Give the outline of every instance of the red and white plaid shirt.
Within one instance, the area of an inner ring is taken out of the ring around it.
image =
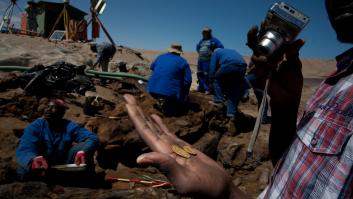
[[[299,121],[297,131],[297,136],[288,151],[275,167],[273,176],[270,185],[258,198],[339,198],[353,198],[353,95],[353,74],[350,72],[347,73],[347,69],[352,70],[353,66],[353,49],[336,58],[338,59],[338,72],[329,78],[330,84],[327,81],[322,83],[315,94],[307,104],[305,112]],[[342,75],[344,70],[347,75]]]

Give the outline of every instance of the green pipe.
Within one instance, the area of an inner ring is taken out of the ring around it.
[[[110,79],[117,80],[121,80],[124,78],[120,77],[110,76],[101,75],[97,75],[86,73],[85,72],[85,76],[92,77],[101,78]]]
[[[92,70],[86,70],[85,72],[89,74],[99,75],[110,76],[118,77],[129,78],[135,79],[139,80],[148,81],[148,77],[144,76],[142,76],[134,74],[121,72],[103,72]]]
[[[88,76],[93,77],[97,77],[113,79],[121,80],[123,78],[130,78],[139,80],[148,81],[148,77],[129,73],[119,72],[103,72],[92,70],[86,70],[85,73]],[[30,68],[31,67],[17,66],[0,66],[0,71],[6,71],[4,72],[15,71],[19,71],[23,72],[29,70]]]
[[[31,67],[19,66],[0,66],[0,71],[10,72],[11,71],[19,71],[23,72],[29,70],[30,68]]]

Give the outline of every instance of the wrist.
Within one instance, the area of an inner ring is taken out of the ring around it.
[[[79,150],[76,154],[76,155],[80,154],[84,154],[85,153],[82,149],[80,152]]]
[[[44,157],[42,156],[36,156],[31,160],[34,160],[39,159]]]
[[[299,108],[299,103],[295,102],[291,102],[291,103],[280,104],[270,103],[271,111],[271,115],[275,117],[278,116],[286,118],[287,117],[291,117],[295,116],[296,118]]]
[[[236,198],[237,198],[237,191],[239,190],[232,182],[229,187],[229,198],[228,196],[229,199]]]
[[[230,183],[228,190],[229,188],[229,197],[227,198],[232,199],[236,199],[234,198],[240,199],[238,198],[243,199],[250,198],[249,196],[242,191],[232,183]]]

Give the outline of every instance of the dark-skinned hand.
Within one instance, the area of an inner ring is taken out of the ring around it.
[[[231,178],[221,166],[213,160],[201,152],[195,149],[197,155],[186,158],[179,156],[172,151],[171,147],[172,143],[181,146],[190,146],[189,144],[178,138],[172,133],[168,129],[160,117],[156,115],[146,116],[138,105],[134,97],[131,95],[125,94],[124,98],[126,102],[126,107],[130,118],[143,141],[151,148],[152,152],[140,155],[137,159],[138,164],[146,166],[151,165],[157,167],[161,172],[165,174],[180,194],[196,194],[203,197],[216,198],[227,198],[231,197],[236,198],[245,198],[246,196],[232,184]]]
[[[268,92],[271,98],[271,104],[277,104],[283,106],[294,104],[299,104],[303,85],[303,78],[301,70],[302,64],[299,58],[299,52],[300,48],[304,45],[304,40],[299,39],[289,44],[285,44],[281,46],[281,48],[276,50],[271,56],[267,57],[260,54],[257,48],[259,39],[259,30],[257,26],[253,26],[248,32],[247,37],[247,45],[253,50],[253,54],[250,60],[255,63],[257,76],[266,76],[271,70],[272,74],[269,85]],[[262,79],[262,84],[264,84],[265,79]]]

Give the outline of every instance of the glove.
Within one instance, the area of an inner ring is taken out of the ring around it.
[[[48,168],[48,165],[46,160],[45,160],[43,156],[39,156],[35,157],[32,161],[32,163],[31,168],[33,172],[40,176],[44,176],[45,174],[45,170],[49,169]]]
[[[84,151],[80,151],[76,153],[75,159],[75,163],[76,165],[85,164],[85,153]]]

